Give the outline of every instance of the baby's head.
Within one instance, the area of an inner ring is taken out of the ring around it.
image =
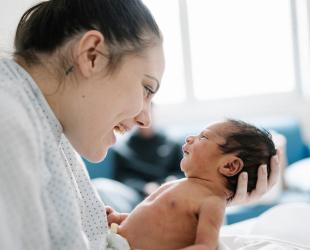
[[[277,153],[269,131],[259,129],[254,126],[242,121],[228,119],[222,122],[218,122],[213,124],[196,136],[191,136],[186,139],[186,143],[183,147],[184,157],[181,163],[181,167],[187,176],[207,179],[213,176],[220,176],[224,181],[227,190],[232,194],[230,197],[231,198],[235,195],[239,174],[243,171],[248,172],[248,193],[255,188],[257,180],[258,168],[261,164],[266,164],[268,176],[270,172],[270,158]]]
[[[225,143],[219,145],[220,150],[225,154],[233,154],[237,157],[242,161],[242,171],[239,171],[235,174],[230,176],[226,176],[227,181],[226,186],[228,190],[235,194],[239,175],[243,171],[248,172],[248,185],[247,189],[250,193],[256,186],[258,171],[258,167],[262,164],[266,164],[268,177],[270,173],[270,161],[271,157],[275,155],[276,151],[275,146],[272,140],[271,135],[268,131],[260,129],[252,125],[242,121],[229,119],[231,120],[225,120],[229,125],[227,130],[224,136],[226,141]]]

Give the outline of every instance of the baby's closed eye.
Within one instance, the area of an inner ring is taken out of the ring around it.
[[[208,139],[208,136],[204,134],[200,134],[199,139]]]

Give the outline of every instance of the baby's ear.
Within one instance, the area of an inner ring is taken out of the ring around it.
[[[242,160],[238,157],[233,155],[229,155],[225,160],[223,163],[219,168],[219,172],[223,175],[228,177],[233,176],[240,172],[242,169],[244,164]]]

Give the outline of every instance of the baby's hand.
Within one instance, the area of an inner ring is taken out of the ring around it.
[[[113,223],[120,224],[127,218],[128,214],[126,213],[119,213],[115,211],[112,207],[108,206],[106,206],[106,213],[109,226]]]

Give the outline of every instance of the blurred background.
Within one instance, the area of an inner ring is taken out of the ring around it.
[[[282,172],[281,179],[275,188],[260,201],[254,204],[228,208],[226,222],[228,224],[254,217],[276,204],[297,201],[310,202],[310,162],[309,158],[310,124],[310,0],[144,0],[145,4],[150,8],[163,32],[166,57],[166,70],[158,95],[154,98],[153,113],[154,125],[147,131],[134,131],[130,134],[122,136],[119,141],[109,152],[107,157],[103,162],[96,164],[85,161],[91,178],[105,203],[113,205],[120,211],[129,211],[146,195],[163,182],[183,176],[177,166],[182,156],[180,148],[187,134],[197,133],[210,122],[224,118],[242,119],[273,131],[274,137],[283,157],[281,162]],[[25,10],[38,1],[28,0],[0,0],[0,56],[11,56],[15,29],[19,18]]]

